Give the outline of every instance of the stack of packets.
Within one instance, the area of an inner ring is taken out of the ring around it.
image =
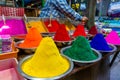
[[[12,50],[12,45],[11,47],[12,41],[12,39],[10,35],[0,35],[0,53],[2,53],[11,52]]]

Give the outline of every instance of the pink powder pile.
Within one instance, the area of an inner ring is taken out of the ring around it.
[[[119,45],[120,43],[120,39],[118,33],[116,31],[112,31],[105,37],[107,38],[105,38],[107,42],[115,45]]]

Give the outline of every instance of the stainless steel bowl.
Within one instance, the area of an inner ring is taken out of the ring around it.
[[[15,47],[19,48],[20,49],[36,49],[37,47],[25,48],[19,46],[19,44],[23,43],[25,41],[23,40],[21,41],[15,42]]]
[[[48,78],[41,78],[30,76],[23,72],[21,68],[21,65],[27,60],[33,56],[31,55],[29,56],[27,56],[21,60],[20,61],[18,64],[18,68],[17,68],[19,73],[26,78],[32,80],[54,80],[59,79],[65,76],[71,72],[74,66],[74,65],[70,58],[67,57],[63,55],[62,56],[67,59],[70,65],[69,69],[64,73],[60,75],[54,77]]]
[[[41,33],[42,37],[48,37],[46,36],[53,37],[55,34],[55,32],[43,32]]]
[[[77,63],[81,63],[84,64],[89,63],[93,63],[98,61],[101,60],[102,56],[102,54],[98,51],[92,48],[92,49],[96,56],[97,54],[98,58],[94,60],[88,61],[76,60],[71,58],[72,60],[73,61]],[[72,46],[67,46],[69,47],[65,47],[61,49],[61,52],[63,55],[68,57],[67,55],[64,55],[64,51],[65,51],[71,47]],[[69,57],[69,58],[70,58],[71,57]]]
[[[19,51],[23,51],[28,54],[34,53],[37,47],[27,48],[20,47],[19,44],[20,44],[24,42],[24,40],[20,41],[15,42],[15,47],[19,49],[21,50]]]

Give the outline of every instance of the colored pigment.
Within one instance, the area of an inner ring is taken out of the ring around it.
[[[32,29],[31,27],[27,35],[26,36],[26,37],[23,43],[19,44],[19,47],[25,48],[29,48],[38,47],[39,44],[42,38],[41,34],[39,32],[36,28],[32,27]]]
[[[44,23],[49,32],[56,32],[59,27],[59,22],[56,20],[51,20],[51,26],[49,26],[50,22],[50,20],[46,20],[45,22],[44,20]]]
[[[105,38],[107,42],[115,45],[119,45],[120,43],[120,39],[118,33],[115,31],[111,31]]]
[[[22,70],[27,74],[31,76],[37,77],[46,78],[52,77],[60,75],[64,73],[69,69],[70,65],[68,61],[64,58],[63,58],[59,52],[59,51],[54,42],[52,38],[48,37],[46,37],[42,39],[41,42],[32,58],[28,59],[27,61],[22,64]]]
[[[44,32],[48,32],[48,31],[44,25],[45,24],[41,21],[30,21],[30,22],[26,24],[27,30],[29,30],[29,26],[35,27],[40,33]]]
[[[67,22],[64,23],[66,26],[67,31],[73,30],[74,31],[76,29],[74,25],[73,25],[69,22],[65,21]]]
[[[95,35],[98,33],[96,26],[92,26],[89,31],[88,34]]]
[[[16,35],[27,34],[27,29],[26,29],[24,21],[21,19],[20,20],[16,19],[8,19],[10,20],[6,20],[6,25],[7,25],[11,28],[5,29],[3,29],[0,33],[0,35],[7,35],[8,34],[14,36]],[[4,20],[0,21],[0,28],[4,25],[3,21]]]
[[[93,39],[92,39],[90,43],[91,47],[97,50],[107,51],[112,50],[112,47],[111,49],[104,38],[103,34],[99,33],[98,34],[97,33]]]
[[[73,31],[76,29],[74,25],[66,25],[66,30],[68,31],[72,30]]]
[[[56,33],[54,37],[54,40],[59,41],[70,41],[71,39],[67,30],[66,29],[64,24],[60,24],[60,26]]]
[[[96,59],[97,57],[92,50],[88,41],[85,37],[81,36],[80,37],[79,35],[73,43],[71,47],[64,52],[64,54],[73,59],[77,60],[88,61]]]
[[[87,37],[85,36],[87,36],[83,25],[79,24],[76,29],[74,33],[73,34],[74,37],[81,36]]]

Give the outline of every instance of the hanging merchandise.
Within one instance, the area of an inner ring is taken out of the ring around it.
[[[78,0],[73,1],[71,2],[71,6],[74,10],[78,12],[80,7],[80,2],[79,4]]]

